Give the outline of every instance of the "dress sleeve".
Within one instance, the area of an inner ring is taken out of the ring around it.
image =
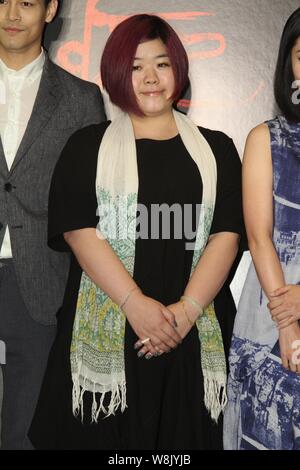
[[[55,168],[51,184],[49,196],[48,229],[48,243],[49,247],[57,251],[70,251],[69,245],[65,242],[63,234],[69,231],[85,228],[92,228],[97,226],[98,218],[96,214],[97,204],[95,185],[96,176],[96,172],[101,131],[100,126],[93,125],[85,128],[78,131],[70,138],[65,147]]]
[[[235,146],[232,140],[223,134],[223,144],[218,147],[223,149],[215,154],[217,166],[217,192],[215,210],[211,230],[211,234],[222,232],[232,232],[240,234],[244,239],[245,233],[244,223],[243,221],[242,198],[241,167],[241,162]]]

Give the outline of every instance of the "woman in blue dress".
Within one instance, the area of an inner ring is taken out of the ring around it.
[[[250,251],[253,259],[242,294],[235,323],[230,356],[230,371],[228,387],[228,403],[225,414],[224,441],[225,449],[254,450],[300,450],[300,268],[300,98],[300,8],[288,19],[282,35],[275,79],[275,97],[282,115],[253,129],[247,139],[243,165],[243,182],[244,212]]]

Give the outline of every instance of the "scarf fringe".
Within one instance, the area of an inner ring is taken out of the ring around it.
[[[206,407],[210,414],[212,419],[217,423],[219,416],[224,410],[226,406],[227,402],[226,381],[226,377],[221,377],[221,375],[218,377],[209,373],[204,375],[204,402]]]
[[[99,416],[102,411],[106,418],[114,414],[120,406],[122,414],[127,407],[126,398],[126,382],[112,384],[111,390],[101,392],[97,392],[96,389],[97,384],[94,381],[93,386],[93,401],[91,411],[91,423],[98,423]],[[73,376],[72,403],[73,401],[73,415],[76,417],[81,416],[82,423],[84,419],[84,393],[91,390],[90,386],[86,387],[87,379],[76,376]],[[111,393],[110,401],[107,407],[104,406],[104,401],[108,393]],[[101,397],[98,405],[97,399],[97,394]]]
[[[71,365],[73,374],[73,413],[84,418],[83,397],[86,390],[93,394],[92,413],[92,422],[97,422],[101,411],[107,416],[114,415],[119,406],[124,411],[126,407],[126,385],[124,355],[124,337],[123,318],[120,311],[116,309],[105,293],[95,286],[83,271],[79,292],[73,331],[71,351]],[[127,224],[128,229],[127,238],[121,240],[110,234],[106,237],[130,275],[133,275],[134,268],[135,252],[136,209],[139,183],[135,140],[131,118],[123,113],[113,121],[106,131],[101,142],[97,167],[96,186],[97,200],[99,209],[107,207],[107,203],[111,201],[105,218],[101,218],[105,229],[106,222],[117,216],[116,225],[122,227]],[[210,232],[216,197],[217,168],[213,152],[195,124],[186,116],[174,110],[174,118],[184,145],[198,167],[203,182],[203,192],[200,222],[197,232],[191,275],[206,245]],[[212,366],[208,381],[205,386],[207,407],[211,409],[212,418],[217,420],[225,400],[221,397],[221,403],[217,400],[226,381],[223,377],[224,351],[220,348],[222,339],[214,311],[204,324],[203,333],[204,341],[208,340],[209,344],[207,355],[207,364]],[[124,218],[121,212],[114,213],[113,209],[121,199],[123,200]],[[105,351],[102,350],[102,332],[105,332]],[[98,403],[96,392],[100,394],[100,403]],[[99,232],[105,234],[100,223]],[[112,394],[105,401],[106,393]],[[202,327],[199,331],[201,344]],[[210,333],[215,330],[215,335]],[[109,405],[105,407],[107,400]],[[84,337],[84,348],[82,343]]]

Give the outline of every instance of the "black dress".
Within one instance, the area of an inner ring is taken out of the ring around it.
[[[124,413],[117,412],[115,416],[99,420],[98,424],[90,424],[91,395],[87,392],[85,396],[84,423],[72,415],[72,386],[69,355],[74,316],[82,270],[73,255],[62,309],[57,314],[58,324],[57,336],[51,351],[40,397],[29,435],[36,449],[104,449],[108,450],[151,449],[222,449],[222,437],[221,420],[218,426],[212,422],[203,404],[203,379],[200,362],[200,346],[196,326],[192,329],[178,348],[157,358],[149,360],[138,358],[133,346],[137,338],[127,321],[125,337],[125,363],[128,407]],[[69,249],[63,238],[63,232],[97,226],[95,183],[98,150],[104,132],[109,123],[86,127],[73,135],[67,144],[56,167],[51,187],[49,205],[49,246],[56,250],[64,251]],[[193,204],[193,209],[202,199],[202,183],[198,168],[185,149],[179,135],[171,139],[160,141],[142,139],[136,140],[139,182],[138,202],[148,206],[152,204]],[[193,253],[185,249],[185,239],[177,239],[171,235],[171,239],[136,239],[134,278],[145,294],[167,305],[178,301],[189,279]],[[211,233],[226,231],[243,233],[241,198],[241,164],[232,140],[222,133],[200,128],[209,143],[216,158],[218,176],[216,205]],[[215,307],[221,326],[227,355],[229,346],[235,312],[235,307],[229,288],[233,272],[215,301]],[[197,212],[193,212],[195,227]]]

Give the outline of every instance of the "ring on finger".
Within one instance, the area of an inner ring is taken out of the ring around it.
[[[146,338],[142,340],[140,340],[140,342],[143,346],[144,345],[151,340],[150,339],[148,336],[147,338]]]

